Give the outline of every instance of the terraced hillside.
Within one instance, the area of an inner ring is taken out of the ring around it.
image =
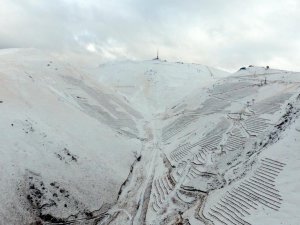
[[[151,153],[147,152],[142,153],[142,159],[140,165],[135,168],[130,182],[121,194],[117,207],[125,209],[127,214],[122,213],[110,215],[109,224],[138,224],[206,224],[224,225],[253,224],[297,224],[300,220],[297,210],[296,200],[300,198],[298,189],[299,185],[297,171],[299,171],[299,133],[295,127],[299,126],[300,102],[300,83],[299,73],[295,73],[256,67],[250,67],[226,78],[217,80],[207,88],[201,88],[182,99],[155,118],[152,125],[156,128]],[[126,215],[131,215],[130,220]]]
[[[185,224],[200,225],[232,225],[299,224],[300,218],[297,204],[300,200],[299,188],[300,136],[300,73],[255,67],[249,67],[231,75],[219,70],[196,64],[173,63],[157,60],[106,64],[93,69],[77,68],[36,50],[26,50],[14,49],[0,52],[0,107],[1,145],[0,224],[61,224],[138,225],[142,224],[157,225]]]

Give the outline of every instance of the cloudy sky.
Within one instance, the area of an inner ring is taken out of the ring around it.
[[[85,62],[90,58],[97,59],[100,63],[111,60],[133,59],[138,60],[154,58],[158,48],[161,58],[173,61],[180,61],[200,63],[233,71],[244,65],[269,65],[273,67],[300,71],[300,0],[251,0],[247,1],[235,0],[105,0],[0,0],[0,48],[16,48],[32,47],[52,52],[68,60],[76,59]]]

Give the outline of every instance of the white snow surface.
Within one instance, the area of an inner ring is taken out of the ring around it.
[[[98,79],[99,82],[109,85],[127,98],[135,108],[145,113],[146,111],[150,113],[149,117],[153,117],[153,114],[164,111],[167,105],[177,101],[193,91],[202,87],[205,87],[212,83],[218,78],[228,76],[227,72],[221,70],[198,64],[185,64],[181,62],[176,62],[176,63],[159,60],[150,60],[146,61],[127,61],[100,65],[96,68],[88,70],[88,72]]]
[[[0,224],[123,224],[138,224],[231,225],[245,224],[260,225],[300,225],[300,212],[297,204],[300,200],[300,118],[300,73],[250,66],[233,74],[198,64],[173,63],[160,60],[115,62],[87,69],[65,63],[34,49],[0,50],[0,109],[1,143],[0,174]]]
[[[44,207],[44,214],[52,213],[55,217],[64,218],[83,210],[92,211],[100,208],[104,204],[110,204],[115,201],[120,187],[129,174],[130,168],[135,159],[134,152],[140,152],[142,145],[140,141],[134,137],[139,135],[137,121],[141,120],[142,116],[128,105],[123,99],[111,90],[93,82],[89,77],[70,66],[56,61],[52,58],[36,50],[11,50],[0,53],[0,75],[1,87],[0,92],[1,108],[0,125],[1,131],[0,141],[1,147],[0,194],[0,224],[28,224],[36,220],[36,212],[28,210],[31,206],[25,197],[32,195],[30,188],[38,192],[45,188],[44,194],[40,200],[39,205],[55,203],[55,207]],[[124,128],[130,131],[129,135],[123,132]],[[56,187],[50,186],[54,183]],[[40,186],[41,181],[44,185]]]

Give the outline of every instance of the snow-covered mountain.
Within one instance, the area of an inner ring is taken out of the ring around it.
[[[0,151],[1,178],[0,187],[1,191],[0,200],[0,224],[27,224],[42,219],[46,221],[56,220],[53,218],[67,218],[72,219],[85,217],[95,210],[104,210],[116,200],[120,187],[129,174],[132,165],[141,149],[142,144],[139,138],[144,135],[140,132],[143,115],[132,108],[123,98],[110,89],[94,82],[90,77],[68,65],[59,62],[49,56],[35,50],[10,50],[0,52],[0,78],[1,82],[0,97],[1,122]]]
[[[0,110],[1,142],[0,224],[152,224],[233,225],[244,224],[260,225],[271,224],[299,224],[300,219],[297,204],[300,200],[299,188],[300,136],[300,74],[263,67],[246,67],[231,75],[220,70],[196,64],[172,63],[159,60],[111,63],[88,69],[68,64],[36,50],[0,50]]]
[[[174,63],[160,60],[150,60],[148,61],[139,61],[137,62],[129,61],[100,65],[99,67],[88,70],[87,72],[97,79],[101,83],[107,84],[115,90],[121,95],[125,96],[135,108],[143,112],[144,116],[147,111],[152,118],[153,114],[164,111],[167,105],[177,101],[193,91],[202,87],[204,87],[212,83],[217,79],[228,75],[228,72],[197,64],[185,64],[181,62]]]

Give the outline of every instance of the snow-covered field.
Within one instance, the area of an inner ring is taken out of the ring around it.
[[[295,225],[300,224],[300,211],[297,205],[300,200],[300,118],[300,73],[255,67],[248,67],[233,74],[198,64],[173,63],[159,60],[135,62],[130,61],[106,64],[95,68],[84,69],[60,61],[39,51],[31,49],[24,50],[16,49],[0,51],[0,109],[1,143],[0,172],[0,224],[102,224],[131,225],[148,224],[237,225],[241,224],[250,225]]]

